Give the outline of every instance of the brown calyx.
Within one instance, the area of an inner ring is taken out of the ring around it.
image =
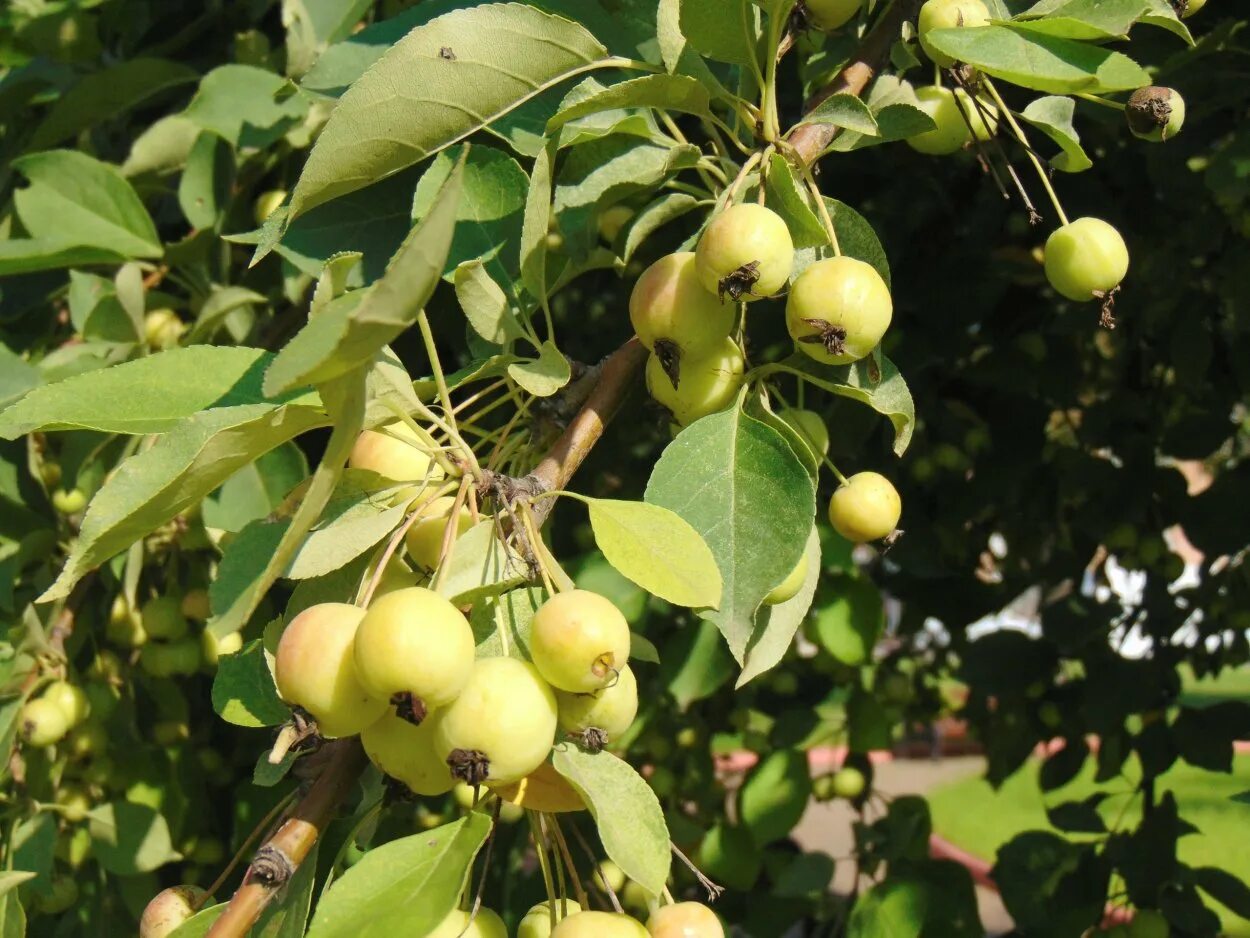
[[[847,330],[822,319],[803,319],[802,322],[816,330],[815,334],[802,337],[798,340],[804,343],[821,345],[829,355],[843,355],[846,350],[845,341],[847,337]]]
[[[751,261],[734,270],[719,281],[718,286],[718,298],[722,300],[727,293],[733,301],[737,302],[745,295],[750,293],[752,288],[759,280],[760,261]]]

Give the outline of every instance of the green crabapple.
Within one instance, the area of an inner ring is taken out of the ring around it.
[[[71,823],[78,823],[85,819],[92,806],[92,800],[86,788],[80,785],[64,784],[56,793],[55,802],[58,806],[60,815],[67,821]]]
[[[838,533],[853,543],[863,543],[887,537],[896,529],[901,513],[901,500],[897,491],[889,480],[876,472],[861,472],[851,476],[834,491],[829,504],[829,516],[831,524]]]
[[[953,65],[955,60],[932,47],[927,38],[929,32],[936,29],[985,26],[990,24],[989,8],[980,0],[926,0],[920,10],[917,25],[920,45],[932,61],[941,68],[948,68]]]
[[[140,938],[166,938],[194,914],[198,906],[204,901],[206,894],[203,889],[192,885],[181,885],[168,888],[157,894],[146,906],[140,919],[139,934]]]
[[[433,499],[424,506],[420,517],[409,529],[405,536],[405,542],[409,558],[418,569],[433,571],[437,566],[442,554],[442,546],[455,502],[455,497],[447,496]],[[456,520],[454,538],[466,532],[473,524],[471,513],[467,507],[462,506]]]
[[[932,118],[936,125],[935,129],[906,138],[908,145],[919,152],[930,155],[946,155],[959,151],[974,138],[986,142],[997,129],[997,109],[994,104],[979,100],[975,101],[961,88],[954,90],[935,85],[918,88],[916,94],[920,108]]]
[[[1125,118],[1131,132],[1138,138],[1155,142],[1165,141],[1175,136],[1181,131],[1186,115],[1185,101],[1178,92],[1170,88],[1158,86],[1149,86],[1138,89],[1130,96],[1125,109]]]
[[[180,602],[180,611],[185,618],[201,622],[207,621],[211,615],[210,599],[207,590],[200,588],[195,588],[185,592]]]
[[[679,425],[686,426],[704,416],[725,409],[735,400],[744,380],[745,358],[733,339],[725,339],[715,350],[703,356],[683,358],[676,371],[677,379],[675,384],[658,355],[650,355],[646,367],[646,383],[651,396],[660,404],[669,410]]]
[[[830,31],[840,28],[857,15],[863,6],[863,0],[805,0],[806,15],[810,24],[821,31]]]
[[[893,311],[891,293],[880,275],[869,263],[843,256],[818,260],[795,279],[787,301],[786,318],[788,331],[800,350],[817,361],[827,364],[846,364],[864,358],[876,347],[890,324]]]
[[[634,217],[636,213],[632,207],[622,204],[609,207],[598,215],[597,226],[600,235],[606,243],[613,244],[622,230]]]
[[[243,637],[241,632],[234,632],[219,638],[209,631],[205,630],[200,634],[201,653],[204,663],[213,668],[217,667],[220,657],[235,654],[241,650],[243,643]]]
[[[805,552],[796,565],[783,581],[773,588],[763,599],[763,605],[776,605],[789,600],[797,594],[806,580],[809,566],[808,556]]]
[[[1188,0],[1188,3],[1182,3],[1181,14],[1182,18],[1188,18],[1199,12],[1206,4],[1207,0]]]
[[[829,449],[829,434],[827,426],[819,414],[813,411],[795,408],[779,411],[777,417],[790,426],[817,456],[826,455]]]
[[[254,205],[254,219],[257,225],[262,225],[285,200],[288,192],[284,189],[275,189],[264,192],[256,198]]]
[[[1074,301],[1085,301],[1102,297],[1119,285],[1127,273],[1129,265],[1129,255],[1123,238],[1113,226],[1097,217],[1082,217],[1057,229],[1047,239],[1044,251],[1044,268],[1048,281],[1057,292]]]
[[[646,929],[653,938],[724,938],[724,930],[719,919],[711,909],[701,903],[686,901],[661,906],[652,913],[647,922]]]
[[[619,609],[608,599],[592,591],[576,589],[554,595],[537,610],[532,620],[530,644],[531,661],[545,680],[557,689],[575,693],[588,693],[603,689],[616,682],[618,672],[628,660],[631,640],[629,626]]]
[[[411,695],[413,707],[420,701],[423,706],[416,715],[418,723],[424,707],[435,708],[451,703],[468,681],[475,660],[475,644],[472,629],[463,614],[445,598],[422,586],[393,591],[373,601],[357,628],[353,645],[356,672],[362,684],[375,697],[388,701],[396,695]]]
[[[532,665],[514,658],[496,657],[477,660],[466,685],[455,701],[436,715],[435,744],[439,756],[447,761],[455,777],[470,784],[502,785],[519,780],[532,772],[545,761],[553,743],[557,724],[557,707],[553,691]]]
[[[711,220],[699,241],[696,250],[696,268],[699,279],[706,290],[719,296],[727,294],[734,300],[759,298],[773,295],[787,283],[793,264],[794,247],[788,228],[779,215],[766,207],[752,203],[741,203],[729,207]]]
[[[575,915],[570,916],[561,921],[551,933],[551,938],[649,938],[649,932],[635,919],[622,913],[613,913],[594,911],[585,911]]]
[[[145,631],[150,638],[163,639],[178,639],[186,636],[189,630],[189,624],[181,609],[181,599],[167,595],[153,598],[143,605],[140,613]]]
[[[431,715],[417,725],[392,713],[386,713],[360,733],[361,742],[368,757],[383,773],[402,782],[417,795],[432,796],[443,794],[452,789],[454,782],[446,762],[438,756],[434,744],[434,729],[437,715]]]
[[[596,865],[593,875],[596,886],[601,889],[615,893],[623,889],[626,884],[626,875],[614,861],[606,859]]]
[[[372,430],[364,430],[356,440],[348,462],[350,468],[370,470],[387,479],[398,482],[440,481],[445,474],[429,454],[437,447],[432,438],[423,431],[419,432],[402,421],[397,421]]]
[[[516,938],[550,938],[553,929],[551,907],[546,901],[535,905],[525,914],[518,926]],[[578,903],[569,899],[559,899],[554,902],[556,923],[582,911]]]
[[[36,748],[44,748],[55,744],[65,737],[70,728],[69,720],[63,709],[53,701],[41,697],[27,702],[20,712],[18,724],[21,735],[27,744]]]
[[[731,334],[735,320],[734,307],[703,288],[696,271],[695,253],[679,252],[662,257],[645,270],[636,282],[630,297],[629,308],[631,323],[642,344],[653,353],[670,354],[676,359],[685,354],[700,355],[713,349]]]
[[[75,488],[70,490],[58,489],[52,493],[51,499],[54,509],[61,514],[67,516],[79,513],[86,507],[88,500],[86,495],[81,489]]]
[[[72,877],[65,875],[53,875],[47,892],[34,895],[32,903],[34,911],[46,916],[54,916],[66,911],[79,899],[79,888],[76,880]]]
[[[638,711],[638,695],[636,679],[629,665],[620,666],[618,679],[612,685],[593,693],[572,693],[556,690],[559,726],[566,732],[579,735],[593,728],[603,731],[609,740],[617,739],[628,730]]]
[[[352,641],[366,610],[345,603],[322,603],[303,610],[287,625],[280,638],[275,658],[275,681],[282,700],[303,708],[316,720],[321,736],[334,737],[354,735],[378,719],[387,710],[388,702],[371,697],[359,679],[355,664]]]
[[[177,345],[187,326],[173,309],[162,308],[149,311],[145,316],[143,326],[144,338],[148,345],[156,349],[168,349]]]
[[[67,681],[57,680],[47,686],[41,696],[61,708],[66,717],[69,726],[73,727],[81,723],[90,713],[90,702],[83,689]]]
[[[848,800],[854,800],[862,795],[866,787],[867,781],[862,771],[854,766],[845,766],[833,774],[831,786],[833,795]]]
[[[194,637],[185,637],[174,641],[150,642],[144,645],[140,655],[140,664],[145,672],[155,677],[171,677],[177,675],[187,676],[197,672],[202,662],[202,640]]]

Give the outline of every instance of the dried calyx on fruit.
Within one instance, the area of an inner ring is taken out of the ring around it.
[[[1171,88],[1159,86],[1147,86],[1134,91],[1125,106],[1125,118],[1131,132],[1142,139],[1158,142],[1170,139],[1179,133],[1183,125],[1186,112],[1185,103],[1180,94]]]

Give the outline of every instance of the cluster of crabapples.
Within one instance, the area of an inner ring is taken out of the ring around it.
[[[746,362],[740,341],[733,336],[738,317],[735,306],[774,296],[788,286],[785,311],[787,328],[798,349],[821,364],[846,365],[867,357],[877,346],[893,318],[892,294],[880,275],[869,263],[843,255],[817,260],[792,279],[796,249],[784,220],[767,206],[743,202],[730,206],[710,220],[694,252],[678,252],[659,258],[636,281],[629,303],[631,324],[649,353],[645,377],[650,394],[683,427],[735,403],[745,380]],[[902,509],[898,493],[889,481],[876,472],[862,472],[844,480],[829,502],[829,517],[836,531],[857,543],[883,538],[894,532]],[[828,432],[817,414],[795,409],[778,414],[819,456],[828,453]],[[783,602],[797,592],[806,574],[801,564],[765,601],[771,603]]]

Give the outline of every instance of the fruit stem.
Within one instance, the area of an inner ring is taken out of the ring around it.
[[[469,479],[463,477],[443,531],[443,536],[436,571],[431,581],[431,589],[436,590],[441,583],[450,564],[454,551],[456,538],[459,532],[459,516],[467,498],[467,492],[471,484]]]
[[[480,470],[477,466],[470,447],[460,438],[456,429],[456,417],[449,390],[426,313],[423,308],[417,315],[417,322],[432,369],[445,418],[451,429],[451,438],[461,446],[462,450],[467,451],[469,460],[474,467],[474,478],[480,480],[481,475]]]
[[[1012,129],[1013,133],[1024,149],[1053,205],[1062,225],[1066,226],[1069,222],[1047,172],[1035,152],[1029,144],[1026,136],[989,76],[982,76],[982,83],[990,93],[1004,118]]]
[[[680,144],[689,145],[689,141],[665,109],[657,109],[657,113],[671,136]],[[705,167],[701,162],[694,168],[709,191],[713,191],[716,187],[708,174],[709,167]],[[721,181],[722,186],[726,181],[722,174]],[[719,168],[715,171],[719,174]]]
[[[554,880],[551,873],[550,862],[545,841],[540,829],[538,813],[526,808],[526,816],[529,823],[537,857],[547,896],[550,916],[553,924],[556,920],[555,904],[556,898],[556,890]]]
[[[770,15],[766,47],[766,75],[763,81],[762,100],[762,130],[765,141],[772,143],[780,138],[776,85],[777,64],[779,59],[778,52],[782,36],[785,32],[789,19],[788,12],[786,16]],[[743,3],[741,7],[744,13],[749,8]]]
[[[449,484],[440,488],[432,497],[424,499],[392,535],[377,564],[365,590],[356,603],[360,607],[367,608],[387,567],[399,544],[412,526],[426,511],[436,498],[444,496],[451,488]]]
[[[1122,112],[1127,108],[1124,103],[1111,100],[1090,93],[1082,92],[1074,92],[1073,96],[1098,105]]]
[[[747,159],[732,182],[722,195],[717,210],[718,211],[731,204],[738,190],[749,173],[762,158],[762,151],[754,151]]]
[[[582,909],[589,909],[589,901],[562,830],[557,815],[545,815],[549,819],[553,838],[563,858],[564,863],[572,878],[578,901]]]
[[[835,227],[822,194],[807,163],[800,159],[796,161],[798,167],[811,194],[827,233],[835,257],[841,257],[842,254]]]

